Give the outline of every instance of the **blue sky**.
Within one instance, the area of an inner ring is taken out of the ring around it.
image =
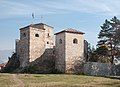
[[[100,25],[102,25],[105,19],[109,19],[113,17],[114,16],[118,16],[116,17],[120,18],[120,0],[0,0],[0,50],[10,49],[14,49],[15,47],[15,39],[19,38],[19,28],[20,28],[32,23],[37,23],[41,22],[41,14],[43,17],[42,22],[43,22],[54,27],[54,32],[57,32],[64,29],[70,28],[74,28],[83,32],[85,32],[85,39],[93,45],[96,45],[97,39],[97,34],[99,33],[100,29]],[[33,20],[31,16],[32,13],[36,14],[35,15],[35,19]]]

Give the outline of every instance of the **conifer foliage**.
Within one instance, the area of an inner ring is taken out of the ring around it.
[[[108,48],[109,52],[107,52],[108,55],[111,59],[111,63],[113,63],[113,60],[115,57],[118,58],[120,54],[119,50],[120,52],[120,20],[116,17],[114,16],[111,20],[107,20],[107,18],[101,27],[100,33],[98,34],[98,38],[99,40],[97,46],[98,46],[98,50],[101,46],[106,46]]]

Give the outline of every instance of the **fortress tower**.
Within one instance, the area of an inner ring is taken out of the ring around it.
[[[64,30],[55,34],[56,35],[56,39],[55,43],[56,43],[55,49],[56,57],[56,62],[55,66],[58,71],[64,73],[73,73],[77,71],[75,70],[80,68],[79,67],[81,59],[83,62],[84,56],[84,39],[83,34],[85,33],[76,30],[74,29],[66,29],[68,30]],[[79,70],[77,70],[78,73]]]
[[[28,65],[29,63],[30,62],[31,62],[37,59],[38,58],[44,53],[45,49],[53,48],[54,44],[53,31],[53,27],[50,26],[42,23],[37,23],[39,24],[32,24],[28,26],[24,27],[20,29],[20,40],[16,40],[16,49],[17,57],[19,58],[20,62],[20,67],[24,67]]]

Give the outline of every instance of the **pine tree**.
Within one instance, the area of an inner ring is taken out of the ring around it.
[[[109,53],[109,54],[111,58],[111,63],[113,63],[113,60],[116,55],[118,52],[118,48],[120,44],[120,20],[118,19],[116,18],[118,17],[114,17],[109,21],[106,19],[104,24],[101,26],[101,30],[98,36],[99,40],[100,39],[98,43],[98,47],[105,46],[107,46],[108,47],[110,52]]]
[[[98,46],[104,45],[108,43],[108,40],[110,36],[109,37],[110,24],[108,20],[106,19],[104,24],[101,26],[101,30],[98,36],[98,38],[101,40],[98,42]]]
[[[111,24],[113,32],[113,54],[115,57],[119,57],[120,56],[119,52],[120,54],[120,20],[118,19],[116,18],[118,17],[115,17],[111,19]]]

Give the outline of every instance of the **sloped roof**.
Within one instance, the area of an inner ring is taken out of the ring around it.
[[[65,32],[69,33],[82,34],[86,34],[82,32],[75,29],[69,28],[68,29],[61,31],[57,33],[55,33],[55,35]]]
[[[31,24],[22,28],[20,28],[20,30],[23,29],[31,27],[35,27],[41,25],[39,26],[43,25],[53,28],[53,27],[43,23],[40,23],[36,24]]]

